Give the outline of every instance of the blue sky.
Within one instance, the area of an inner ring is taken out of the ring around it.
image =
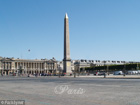
[[[34,59],[49,58],[55,57],[58,61],[63,59],[64,20],[65,13],[67,12],[69,17],[70,43],[71,52],[71,59],[78,59],[113,60],[138,61],[140,61],[140,25],[140,0],[0,0],[0,56],[5,57],[13,57],[17,58]],[[27,52],[29,48],[32,51]]]

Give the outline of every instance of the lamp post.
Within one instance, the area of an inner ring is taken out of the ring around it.
[[[137,66],[136,69],[139,70],[139,67],[137,62]]]
[[[74,78],[76,78],[76,70],[74,70]]]
[[[109,65],[107,65],[107,74],[109,75],[108,71],[109,67]]]
[[[3,70],[1,68],[1,76],[3,76]]]
[[[59,72],[59,79],[61,76],[61,68],[59,64],[58,68]]]
[[[104,78],[106,78],[106,73],[107,73],[107,70],[105,70],[106,68],[105,68],[105,63],[107,62],[104,60],[103,62],[104,62]],[[105,72],[106,71],[106,72]]]
[[[126,64],[124,64],[124,72],[123,76],[126,76]]]

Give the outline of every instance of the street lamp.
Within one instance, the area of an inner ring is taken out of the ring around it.
[[[107,73],[109,76],[108,68],[109,70],[109,65],[107,65]]]
[[[61,68],[59,64],[58,68],[59,72],[59,79],[61,76]]]
[[[137,66],[136,69],[139,70],[139,67],[137,62]]]
[[[108,68],[105,68],[105,65],[106,61],[104,59],[103,63],[104,61],[104,74],[104,78],[106,78],[106,74],[107,70],[105,70],[106,69]],[[105,71],[106,71],[106,72],[105,73]]]
[[[76,78],[76,70],[74,68],[74,78]]]
[[[123,76],[127,75],[126,74],[126,64],[124,64],[124,72]]]

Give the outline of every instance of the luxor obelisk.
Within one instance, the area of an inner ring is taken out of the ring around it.
[[[72,73],[71,69],[71,65],[70,52],[70,46],[69,33],[69,25],[68,16],[66,12],[64,20],[64,53],[63,66],[64,73],[68,74]]]

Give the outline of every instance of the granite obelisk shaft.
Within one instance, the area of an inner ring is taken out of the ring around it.
[[[69,33],[69,22],[67,12],[64,19],[64,53],[63,66],[64,72],[68,74],[73,72],[71,70],[71,65],[70,52],[70,46]]]

